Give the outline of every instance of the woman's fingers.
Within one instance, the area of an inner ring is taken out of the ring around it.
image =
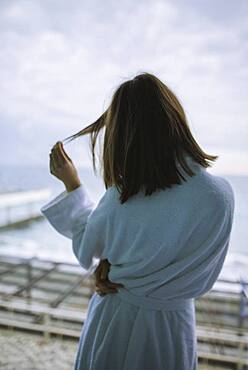
[[[100,292],[104,294],[113,293],[118,293],[118,290],[116,289],[103,287],[105,288],[102,287],[100,288],[101,287],[96,287],[95,290],[96,292]]]
[[[108,273],[109,263],[106,258],[105,260],[101,260],[94,273],[95,276],[97,280],[104,279],[106,278]]]
[[[71,161],[71,159],[67,154],[64,149],[63,144],[62,142],[59,142],[59,147],[61,152],[64,157],[65,158],[69,161]]]
[[[55,166],[59,166],[63,165],[63,162],[61,158],[58,154],[55,149],[52,149],[52,154],[53,162]]]
[[[94,284],[99,287],[105,287],[114,288],[121,287],[118,284],[110,282],[109,280],[103,280],[105,281],[99,280]]]
[[[118,293],[118,289],[117,288],[121,286],[123,287],[123,285],[121,284],[109,284],[109,283],[105,281],[106,282],[97,282],[96,285],[95,290],[98,292],[102,292],[106,294],[109,293]]]
[[[55,163],[56,164],[59,166],[61,166],[65,164],[68,160],[66,155],[64,153],[61,148],[61,145],[58,141],[53,147],[51,151],[51,153]]]
[[[102,285],[98,286],[97,284],[96,289],[98,289],[105,292],[112,291],[118,292],[117,288],[113,288]]]
[[[105,293],[117,293],[119,287],[123,287],[123,285],[118,283],[111,282],[108,278],[109,269],[111,265],[107,259],[103,259],[105,260],[101,260],[94,273],[96,281],[95,283],[96,287],[96,291],[102,292]]]
[[[49,154],[50,158],[50,164],[49,162],[50,169],[50,173],[53,174],[54,172],[54,168],[55,170],[54,165],[54,160],[52,154],[51,153]]]
[[[69,157],[65,155],[65,153],[62,149],[62,144],[59,142],[57,142],[55,146],[55,150],[58,156],[62,159],[64,160],[62,161],[68,161],[68,159]]]
[[[109,279],[103,280],[100,279],[96,281],[95,284],[97,287],[102,288],[117,289],[117,288],[124,287],[124,285],[122,284],[112,282],[109,280],[107,280]]]
[[[70,158],[65,151],[63,147],[63,146],[62,142],[57,142],[55,146],[56,153],[62,158],[63,158],[64,161],[70,161],[71,163],[71,159]]]
[[[109,269],[109,265],[108,263],[104,263],[102,266],[100,277],[100,278],[104,280],[105,279],[108,277]]]
[[[101,273],[101,268],[102,264],[101,266],[102,261],[101,260],[94,272],[95,279],[98,280],[100,279]]]

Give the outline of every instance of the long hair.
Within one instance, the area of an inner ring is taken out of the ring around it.
[[[212,166],[207,161],[215,161],[218,157],[205,153],[196,142],[190,130],[184,110],[178,99],[169,87],[154,75],[144,72],[135,77],[120,84],[114,93],[109,106],[101,116],[94,122],[75,134],[68,137],[69,141],[83,135],[90,134],[91,151],[94,171],[96,171],[95,160],[95,147],[98,135],[101,129],[105,128],[103,151],[100,157],[101,171],[106,189],[112,186],[116,187],[121,195],[119,199],[122,204],[144,187],[146,195],[151,195],[155,190],[169,188],[174,184],[179,184],[186,180],[180,172],[175,163],[179,163],[186,172],[191,176],[195,175],[185,159],[185,153],[205,168]]]

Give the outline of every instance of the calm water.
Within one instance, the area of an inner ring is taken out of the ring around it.
[[[29,256],[34,255],[41,258],[49,258],[77,263],[71,248],[71,241],[57,233],[46,220],[32,222],[27,226],[0,232],[0,253],[6,253],[14,255]],[[230,242],[229,251],[222,274],[226,277],[241,276],[246,277],[248,269],[248,248],[247,244],[248,240],[248,176],[224,176],[233,187],[235,195],[235,212],[233,228]],[[58,180],[50,174],[48,168],[36,167],[19,167],[15,166],[7,167],[1,166],[0,185],[0,191],[25,189],[27,190],[47,187],[52,190],[51,198],[64,190],[64,185]],[[102,180],[94,175],[93,170],[80,168],[79,170],[80,177],[93,201],[98,202],[105,190]],[[47,203],[44,200],[41,205]]]

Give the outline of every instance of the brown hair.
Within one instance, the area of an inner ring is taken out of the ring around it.
[[[101,129],[105,128],[103,151],[100,159],[105,187],[116,186],[121,195],[120,200],[121,204],[125,203],[131,196],[135,194],[144,186],[146,195],[150,195],[157,189],[165,189],[175,184],[181,184],[180,176],[186,182],[176,165],[177,161],[190,176],[195,175],[184,159],[184,152],[205,168],[211,166],[206,160],[214,161],[219,157],[207,154],[199,147],[190,130],[184,110],[178,99],[169,87],[151,73],[143,72],[135,77],[120,84],[114,93],[110,104],[104,113],[94,122],[75,134],[68,137],[69,141],[86,134],[90,134],[92,155],[94,172],[96,172],[95,161],[95,147],[97,138]]]

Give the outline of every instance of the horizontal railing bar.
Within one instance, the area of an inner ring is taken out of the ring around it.
[[[50,269],[45,272],[39,276],[34,278],[27,282],[28,283],[22,286],[22,287],[17,289],[17,290],[12,293],[7,295],[8,297],[11,296],[18,295],[22,293],[22,292],[31,288],[38,282],[45,278],[46,276],[57,269],[57,266],[55,265]]]
[[[83,283],[84,278],[80,277],[70,286],[66,289],[65,290],[60,296],[50,303],[51,308],[52,307],[56,307],[68,297],[71,296],[78,287],[79,286]]]

